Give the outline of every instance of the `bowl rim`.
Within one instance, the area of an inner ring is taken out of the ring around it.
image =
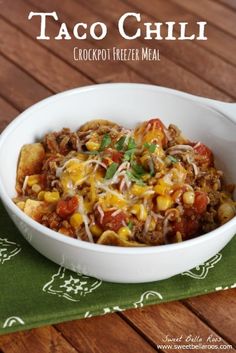
[[[163,252],[175,251],[178,249],[184,249],[199,244],[203,243],[231,229],[233,225],[236,226],[236,216],[228,222],[212,231],[199,236],[195,238],[184,241],[180,243],[168,244],[154,246],[134,247],[121,247],[92,243],[84,241],[61,234],[42,225],[28,216],[17,207],[8,195],[4,188],[3,184],[0,176],[0,196],[5,206],[6,205],[12,213],[34,230],[39,232],[60,243],[91,251],[104,253],[125,255],[126,254],[132,255],[143,254],[155,254]],[[158,91],[181,97],[216,113],[221,115],[235,124],[235,121],[228,116],[228,115],[212,106],[208,105],[204,101],[194,100],[194,98],[198,99],[199,97],[191,95],[187,93],[164,87],[157,86],[149,84],[131,83],[107,83],[103,84],[98,84],[75,88],[62,92],[46,98],[34,104],[18,115],[4,130],[0,136],[0,148],[3,143],[5,138],[22,123],[29,118],[31,114],[49,104],[54,103],[62,97],[76,94],[83,92],[94,90],[101,90],[105,88],[116,87],[116,88],[129,87],[137,89],[145,89]]]

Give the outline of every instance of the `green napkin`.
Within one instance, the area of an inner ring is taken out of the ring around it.
[[[147,305],[185,298],[224,289],[235,287],[236,267],[235,253],[236,245],[235,237],[223,250],[201,266],[166,280],[142,284],[113,284],[72,272],[48,260],[32,248],[24,239],[9,218],[1,203],[0,205],[0,283],[1,287],[0,298],[0,333],[4,334],[10,332],[28,329],[39,326],[57,323],[68,320],[83,318],[124,310],[128,308],[137,308]]]

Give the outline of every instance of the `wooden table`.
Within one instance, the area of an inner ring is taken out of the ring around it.
[[[1,0],[0,31],[0,126],[2,130],[21,111],[38,101],[57,92],[80,86],[105,82],[140,82],[157,84],[224,101],[235,101],[236,95],[235,25],[236,21],[236,0],[230,0],[95,0],[12,0]],[[104,316],[80,320],[3,336],[0,337],[0,352],[8,353],[17,352],[67,352],[155,352],[190,351],[185,349],[172,350],[164,348],[157,348],[157,344],[164,344],[165,337],[192,336],[197,341],[197,337],[202,337],[205,344],[208,336],[213,335],[222,344],[236,344],[236,304],[235,289],[180,301],[157,305]],[[191,23],[191,30],[195,29],[194,22],[207,19],[207,41],[188,41],[180,42],[135,40],[131,42],[122,40],[116,28],[117,19],[123,14],[131,11],[141,12],[143,21],[148,22],[175,20],[180,21],[185,20]],[[70,29],[79,21],[91,24],[99,20],[105,22],[109,28],[109,34],[103,41],[95,41],[89,38],[85,41],[60,41],[52,40],[39,42],[35,39],[39,31],[39,21],[35,19],[28,22],[27,18],[30,10],[37,11],[58,11],[59,22],[48,21],[47,32],[54,37],[58,32],[60,22],[66,22]],[[115,46],[125,48],[155,47],[160,49],[161,62],[77,62],[73,60],[73,49],[76,45],[82,48],[109,48]],[[224,352],[232,352],[234,349],[224,349]],[[204,352],[197,348],[194,352]]]

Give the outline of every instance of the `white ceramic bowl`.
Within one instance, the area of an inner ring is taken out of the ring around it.
[[[167,125],[172,122],[179,126],[187,136],[195,140],[200,140],[208,145],[215,153],[217,165],[224,170],[229,182],[236,182],[236,104],[228,104],[192,96],[187,94],[164,88],[149,85],[135,84],[106,84],[92,86],[76,89],[59,94],[44,100],[28,109],[17,117],[3,132],[0,139],[0,195],[7,211],[17,227],[30,244],[42,254],[53,261],[70,269],[108,281],[128,283],[146,282],[164,279],[190,269],[202,263],[220,251],[231,239],[236,231],[236,217],[221,227],[207,234],[182,243],[142,248],[124,248],[93,244],[70,238],[55,232],[39,224],[20,211],[11,199],[15,194],[16,165],[20,150],[23,144],[30,143],[40,138],[49,131],[69,127],[73,130],[77,128],[86,121],[97,118],[109,119],[128,127],[133,127],[139,122],[154,117],[160,117]]]

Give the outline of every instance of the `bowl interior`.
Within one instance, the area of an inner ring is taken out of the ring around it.
[[[173,123],[177,125],[188,138],[195,140],[199,140],[208,145],[214,152],[216,158],[217,166],[224,171],[228,182],[236,181],[236,158],[235,147],[236,125],[225,116],[205,106],[169,92],[163,91],[150,86],[136,85],[100,85],[90,88],[74,90],[55,96],[36,105],[21,114],[21,118],[17,120],[7,128],[0,141],[0,182],[10,198],[15,197],[15,184],[17,160],[22,145],[33,142],[43,137],[46,132],[59,130],[64,127],[68,127],[75,131],[82,124],[88,120],[100,118],[112,120],[127,127],[133,127],[139,122],[158,116],[166,125]]]

